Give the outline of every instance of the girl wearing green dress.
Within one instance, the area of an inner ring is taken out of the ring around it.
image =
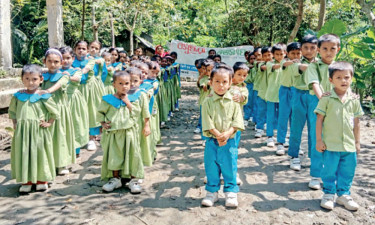
[[[122,186],[121,178],[132,178],[128,185],[132,193],[141,193],[141,187],[138,183],[138,179],[144,177],[144,170],[139,145],[137,126],[138,119],[136,114],[137,110],[128,98],[128,92],[131,86],[131,79],[129,74],[124,71],[117,71],[114,75],[114,87],[117,93],[104,96],[102,101],[98,109],[97,117],[103,128],[101,143],[103,151],[103,157],[101,173],[101,178],[105,180],[109,179],[109,182],[102,186],[102,190],[109,192]]]
[[[75,138],[75,148],[76,158],[80,157],[80,148],[87,144],[89,140],[89,119],[88,114],[87,103],[81,92],[79,90],[80,83],[82,79],[82,72],[80,69],[71,67],[74,59],[72,47],[63,47],[59,49],[63,57],[63,61],[62,65],[61,72],[66,73],[70,76],[70,80],[67,89],[68,100],[70,109],[72,115],[74,128]]]
[[[17,182],[22,182],[19,192],[30,192],[34,183],[37,191],[43,191],[48,189],[48,181],[53,181],[56,175],[53,153],[53,147],[51,130],[47,128],[52,125],[55,119],[59,119],[58,107],[52,99],[50,94],[43,94],[39,89],[40,84],[43,82],[43,78],[40,67],[36,65],[24,65],[22,72],[22,81],[26,88],[26,91],[15,93],[11,100],[9,108],[9,117],[13,120],[14,134],[11,147],[11,170],[12,178],[15,178]]]
[[[47,93],[52,94],[52,98],[58,106],[58,110],[60,115],[60,119],[56,120],[52,127],[51,125],[53,146],[55,165],[58,170],[58,175],[65,175],[69,173],[67,166],[75,163],[76,156],[75,153],[74,126],[71,112],[68,106],[68,98],[67,89],[70,77],[67,73],[63,73],[60,71],[62,60],[62,56],[59,50],[52,48],[46,51],[44,62],[49,72],[43,74],[44,80],[42,84],[42,89]]]
[[[104,79],[105,94],[114,94],[115,92],[115,90],[113,84],[113,74],[117,71],[123,70],[122,69],[122,64],[118,62],[115,61],[115,60],[109,52],[104,52],[102,55],[103,59],[104,58],[107,69],[108,72],[105,81]]]

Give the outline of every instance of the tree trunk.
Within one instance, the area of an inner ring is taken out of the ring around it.
[[[134,31],[132,30],[128,31],[130,32],[130,38],[129,36],[130,40],[130,54],[133,55],[134,53],[134,40],[133,35],[134,37]]]
[[[95,1],[97,0],[93,0],[92,5],[92,24],[93,32],[94,40],[97,41],[98,41],[98,27],[96,23],[95,12]]]
[[[304,7],[303,0],[297,0],[298,4],[298,13],[295,25],[289,37],[288,42],[288,43],[293,42],[293,41],[296,36],[300,26],[302,22],[303,16],[303,11]]]
[[[361,10],[365,13],[369,21],[373,28],[375,28],[375,17],[373,11],[372,13],[372,9],[374,5],[375,1],[373,0],[366,3],[366,1],[364,0],[357,0],[357,3],[361,6]]]
[[[319,18],[317,30],[320,30],[324,24],[325,20],[326,12],[326,0],[320,0],[320,7]]]
[[[114,29],[113,18],[112,13],[109,13],[110,19],[110,25],[111,33],[112,47],[115,48],[115,33]]]
[[[86,1],[84,0],[83,0],[82,13],[81,29],[81,40],[84,40],[84,33],[85,17],[85,7],[86,3],[85,5]]]

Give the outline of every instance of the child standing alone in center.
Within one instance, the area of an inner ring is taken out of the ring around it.
[[[237,103],[233,101],[233,97],[229,91],[232,81],[233,69],[225,65],[219,65],[210,73],[210,85],[213,90],[212,94],[207,97],[202,105],[202,127],[204,136],[208,138],[206,143],[204,155],[204,161],[207,178],[207,183],[206,185],[207,195],[202,201],[201,205],[211,207],[218,199],[218,191],[220,188],[220,173],[224,178],[224,190],[226,198],[225,206],[230,207],[238,207],[237,194],[239,188],[236,181],[237,167],[238,149],[234,137],[238,130],[244,130],[243,116],[241,110],[241,106]]]

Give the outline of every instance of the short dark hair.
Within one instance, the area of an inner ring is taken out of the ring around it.
[[[130,74],[126,71],[125,71],[119,70],[121,71],[116,71],[113,76],[113,82],[115,82],[118,77],[123,76],[129,76],[130,78]]]
[[[42,77],[42,69],[39,65],[33,64],[27,64],[23,66],[21,76],[22,78],[25,73],[32,73],[39,74],[39,77]]]
[[[128,53],[124,50],[123,50],[119,52],[119,54],[123,53],[127,55],[128,57]]]
[[[314,44],[318,45],[318,41],[319,42],[317,37],[314,35],[309,34],[309,35],[304,36],[301,41],[301,46],[307,43]]]
[[[288,53],[294,50],[301,50],[301,43],[297,42],[291,42],[293,43],[289,43],[287,46],[287,51]]]
[[[211,48],[208,52],[208,54],[213,51],[213,53],[214,51],[216,56],[216,50],[212,49]]]
[[[141,79],[142,73],[142,72],[139,68],[135,67],[130,67],[125,70],[129,75],[138,75]]]
[[[215,74],[222,73],[228,73],[229,77],[230,81],[231,80],[234,74],[234,73],[233,69],[229,66],[225,64],[221,63],[220,63],[216,65],[212,71],[210,75],[210,79],[213,80],[213,79],[215,75]]]
[[[246,63],[242,62],[236,62],[233,67],[233,69],[234,73],[239,70],[244,70],[248,71],[250,70],[248,66],[247,67]]]
[[[263,47],[261,50],[261,54],[268,53],[266,52],[271,52],[272,54],[272,48],[270,47]]]
[[[338,71],[349,71],[352,77],[353,77],[354,73],[354,69],[351,63],[344,61],[339,61],[332,63],[328,68],[329,73],[329,77],[332,79],[335,72]]]
[[[217,54],[215,55],[214,55],[213,59],[218,58],[220,58],[221,61],[222,59],[221,55]]]
[[[170,56],[175,55],[177,59],[178,55],[177,52],[174,51],[170,53]]]
[[[202,64],[202,66],[206,67],[210,66],[214,66],[215,65],[215,61],[214,61],[211,59],[205,59]]]
[[[195,60],[195,65],[197,69],[200,69],[202,66],[202,64],[205,59],[202,58],[200,59]]]
[[[262,48],[260,47],[256,47],[253,52],[253,55],[256,51],[257,53],[260,49],[261,52]]]
[[[274,55],[275,51],[286,51],[286,47],[285,44],[277,44],[273,46],[271,50],[271,51]]]
[[[338,47],[340,47],[340,42],[341,44],[340,40],[339,36],[338,36],[334,34],[324,34],[326,35],[322,35],[318,40],[318,48],[320,48],[323,43],[328,42],[334,43],[337,44]]]

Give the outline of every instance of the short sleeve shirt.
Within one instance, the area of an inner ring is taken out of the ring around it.
[[[265,97],[267,89],[267,84],[268,86],[267,79],[267,70],[262,71],[261,66],[265,64],[263,63],[259,63],[258,66],[257,75],[259,80],[258,81],[258,95],[261,99],[265,100]],[[267,64],[266,65],[267,67]]]
[[[354,118],[362,116],[364,114],[359,101],[357,97],[349,90],[343,98],[344,102],[343,103],[332,88],[330,96],[324,96],[320,99],[318,104],[314,112],[320,114],[324,116],[323,129],[323,140],[329,151],[342,152],[356,152],[355,144],[354,131],[353,132],[354,124]]]
[[[205,76],[201,78],[199,82],[199,89],[200,93],[199,100],[199,105],[203,105],[202,104],[205,98],[209,95],[210,91],[210,89],[209,89],[206,91],[204,91],[203,86],[207,86],[209,82],[209,77],[207,76]]]
[[[308,86],[305,81],[306,71],[301,71],[299,70],[299,66],[302,64],[310,64],[310,61],[303,57],[301,61],[301,63],[295,63],[289,66],[289,68],[294,77],[293,82],[293,86],[298,89],[301,90],[309,90]],[[314,58],[313,62],[317,61]]]
[[[319,62],[314,63],[310,63],[306,71],[305,76],[305,81],[309,88],[310,92],[311,95],[315,95],[315,94],[312,88],[312,84],[315,83],[319,84],[322,93],[326,92],[332,89],[332,85],[329,81],[329,77],[328,70],[329,65],[324,63],[320,60],[317,61]]]
[[[284,61],[279,62],[281,63],[274,62],[276,63],[267,63],[267,83],[267,89],[266,93],[265,98],[266,101],[271,102],[278,103],[279,101],[280,78],[282,75],[281,76],[282,71],[282,68],[276,69],[277,70],[272,69],[273,65],[279,64],[283,64]]]

